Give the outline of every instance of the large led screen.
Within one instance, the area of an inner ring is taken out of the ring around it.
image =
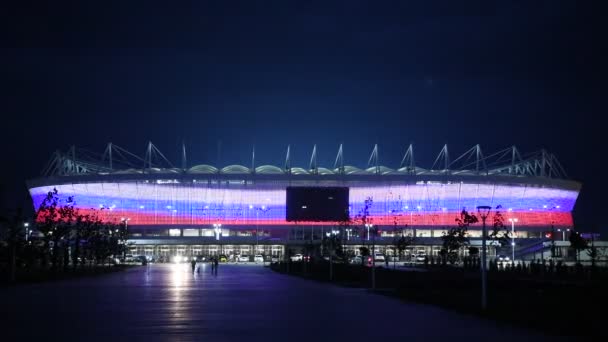
[[[315,221],[319,222],[330,221],[344,221],[348,220],[349,214],[349,189],[346,187],[287,187],[286,192],[286,220],[291,222],[294,221]]]

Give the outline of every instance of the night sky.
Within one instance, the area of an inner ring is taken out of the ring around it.
[[[421,167],[430,167],[443,144],[448,143],[453,158],[479,142],[486,154],[516,144],[523,153],[545,148],[557,155],[571,178],[584,183],[574,216],[581,230],[607,227],[600,220],[605,188],[599,118],[606,112],[602,95],[606,95],[606,24],[600,4],[586,1],[418,1],[345,1],[196,1],[192,4],[148,1],[49,3],[20,2],[19,8],[4,8],[2,53],[0,57],[2,128],[1,207],[30,207],[24,180],[38,176],[53,151],[75,145],[102,153],[108,141],[142,155],[149,139],[178,166],[181,141],[186,141],[190,163],[250,164],[251,147],[255,144],[257,164],[282,164],[287,144],[292,144],[292,165],[307,167],[313,144],[317,144],[320,164],[332,167],[339,143],[344,143],[346,164],[365,167],[374,143],[379,143],[381,164],[397,168],[408,143],[414,143],[416,158]],[[218,162],[218,140],[223,148]]]

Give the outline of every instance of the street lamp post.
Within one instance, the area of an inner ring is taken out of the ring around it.
[[[222,225],[218,223],[214,223],[216,224],[213,224],[216,240],[220,240],[221,231],[221,227]]]
[[[326,237],[328,238],[329,256],[329,280],[332,281],[333,279],[333,264],[332,255],[335,248],[336,248],[335,243],[336,236],[339,234],[339,231],[335,230],[332,229],[331,232],[326,232]]]
[[[370,238],[370,229],[372,226],[371,224],[367,223],[366,222],[365,226],[367,229],[367,239],[369,242]]]
[[[482,308],[485,312],[487,306],[487,302],[486,265],[486,218],[487,218],[492,207],[488,206],[478,206],[477,209],[479,214],[482,219],[482,251],[481,270],[482,296],[481,300]]]
[[[375,254],[376,230],[373,231],[374,234],[374,238],[372,242],[372,253],[371,251],[372,259],[372,290],[375,290],[376,286],[375,267]],[[369,228],[371,228],[374,226],[370,224],[368,230],[368,240],[369,238]]]
[[[24,225],[25,231],[25,237],[26,243],[29,239],[29,232],[30,234],[29,228],[29,224],[30,223],[26,222],[22,225]]]
[[[220,239],[221,233],[221,226],[223,226],[219,223],[215,223],[213,224],[215,236],[217,241],[221,240]],[[220,243],[218,254],[217,252],[219,259],[219,256],[222,252],[222,247]]]
[[[256,210],[256,242],[254,254],[254,259],[256,254],[257,253],[259,240],[258,238],[259,230],[259,211],[257,207]]]
[[[123,259],[126,263],[127,242],[128,236],[128,220],[129,222],[130,218],[124,218],[124,217],[120,219],[122,220],[120,221],[124,223],[124,233],[123,238],[124,236],[123,243]]]
[[[549,207],[549,211],[551,216],[551,259],[554,263],[556,256],[555,235],[555,221],[553,215],[553,210],[558,208],[559,210],[560,206],[554,206],[550,208]],[[547,207],[545,204],[544,208],[546,209]]]
[[[515,241],[514,226],[515,222],[519,222],[517,218],[509,218],[510,223],[511,221],[512,231],[511,229],[512,241],[511,243],[512,247],[512,259],[513,267],[515,264],[515,259],[514,255],[515,245]]]
[[[555,240],[555,226],[554,221],[552,221],[551,232],[551,261],[554,262],[555,260],[556,255]]]
[[[251,204],[249,207],[250,209],[254,209],[256,213],[256,243],[255,247],[254,256],[257,252],[259,247],[259,213],[261,210],[264,214],[271,209],[263,205],[260,207],[256,207],[254,208]]]

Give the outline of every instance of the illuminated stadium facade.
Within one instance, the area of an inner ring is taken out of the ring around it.
[[[382,251],[391,243],[396,232],[405,229],[417,237],[416,244],[430,253],[435,253],[442,233],[448,227],[454,226],[456,216],[464,209],[475,212],[478,205],[500,206],[505,219],[517,219],[515,234],[519,247],[542,238],[548,229],[567,229],[573,226],[572,211],[582,184],[567,179],[564,170],[554,156],[544,151],[522,157],[515,147],[485,156],[478,145],[451,161],[446,144],[430,169],[419,168],[414,161],[414,148],[409,146],[399,168],[393,169],[379,165],[377,145],[373,150],[366,169],[345,165],[341,145],[332,169],[317,167],[315,146],[308,168],[291,167],[289,146],[283,167],[267,165],[255,166],[255,152],[250,167],[235,165],[218,168],[208,165],[187,166],[184,147],[181,168],[174,167],[153,144],[149,143],[143,158],[110,143],[102,156],[72,147],[67,153],[56,152],[40,178],[27,182],[35,209],[39,206],[47,192],[56,188],[62,198],[74,197],[76,206],[80,211],[100,210],[102,219],[119,222],[128,219],[128,228],[135,253],[161,255],[190,254],[250,254],[283,255],[286,245],[296,249],[306,243],[320,243],[322,236],[337,229],[337,222],[286,222],[286,190],[288,186],[349,187],[349,215],[353,220],[363,210],[365,199],[373,199],[367,221],[380,229],[378,235],[372,237]],[[357,251],[359,245],[371,243],[365,228],[355,220],[347,229],[339,229],[344,245]],[[478,227],[471,227],[472,245],[481,234]]]

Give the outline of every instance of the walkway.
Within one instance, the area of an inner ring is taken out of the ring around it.
[[[158,340],[187,341],[385,341],[389,338],[395,341],[430,339],[482,336],[491,341],[542,340],[541,335],[472,317],[450,312],[430,306],[406,303],[359,289],[348,289],[278,274],[258,265],[220,265],[218,276],[212,275],[208,265],[203,266],[200,273],[191,274],[189,265],[162,264],[138,267],[124,272],[89,278],[0,289],[0,314],[4,331],[8,328],[9,338],[4,341],[27,340],[52,341],[154,341]]]

